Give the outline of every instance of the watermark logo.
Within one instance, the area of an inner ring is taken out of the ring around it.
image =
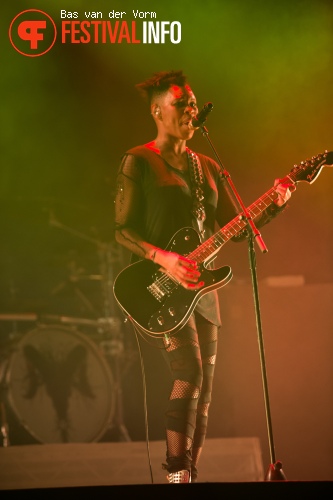
[[[57,33],[56,26],[52,18],[42,10],[30,9],[20,12],[12,21],[9,30],[9,35],[10,41],[16,51],[23,55],[30,57],[37,57],[46,54],[53,46],[56,40]]]

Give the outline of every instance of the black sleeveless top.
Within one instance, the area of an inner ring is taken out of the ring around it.
[[[160,248],[166,248],[174,234],[183,227],[193,227],[198,230],[196,220],[192,213],[193,203],[190,176],[189,172],[180,171],[167,163],[161,156],[145,145],[132,148],[125,153],[122,159],[118,174],[118,180],[121,184],[123,192],[121,210],[117,209],[119,220],[115,221],[118,228],[130,227],[134,230],[146,241]],[[216,224],[222,227],[233,219],[237,213],[228,184],[223,177],[220,166],[212,159],[197,152],[201,164],[204,180],[202,187],[204,197],[203,201],[206,215],[204,239],[208,239],[217,229]],[[217,290],[206,293],[201,297],[195,310],[212,323],[220,326],[221,322]],[[263,214],[262,224],[255,223],[260,226],[272,219],[273,214]],[[133,253],[131,261],[134,262],[140,258]]]

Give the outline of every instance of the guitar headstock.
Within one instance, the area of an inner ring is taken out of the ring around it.
[[[305,181],[311,184],[316,180],[324,166],[332,166],[333,162],[333,151],[329,152],[326,150],[325,152],[304,161],[299,164],[294,166],[289,175],[290,178],[295,182]]]

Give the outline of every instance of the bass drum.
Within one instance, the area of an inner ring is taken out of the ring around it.
[[[113,420],[115,404],[114,389],[111,369],[97,345],[86,336],[76,330],[55,326],[42,326],[26,333],[17,344],[10,357],[5,376],[9,406],[22,426],[40,443],[56,443],[95,442],[99,440],[110,426]]]

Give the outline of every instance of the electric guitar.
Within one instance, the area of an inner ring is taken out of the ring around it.
[[[176,232],[165,249],[183,255],[197,262],[201,273],[200,279],[206,284],[198,290],[185,289],[171,274],[161,271],[161,267],[146,259],[141,260],[126,267],[115,278],[113,289],[115,299],[125,314],[142,332],[154,337],[168,336],[176,333],[188,320],[200,298],[208,292],[226,285],[232,278],[232,270],[228,265],[212,270],[206,268],[207,264],[213,260],[224,245],[232,238],[240,234],[245,228],[247,224],[246,218],[239,214],[202,244],[196,230],[190,227],[183,228]],[[282,181],[296,183],[302,181],[312,184],[319,175],[323,167],[333,164],[333,152],[326,151],[294,166],[292,170]],[[275,201],[277,196],[276,187],[272,188],[246,209],[253,220]]]

